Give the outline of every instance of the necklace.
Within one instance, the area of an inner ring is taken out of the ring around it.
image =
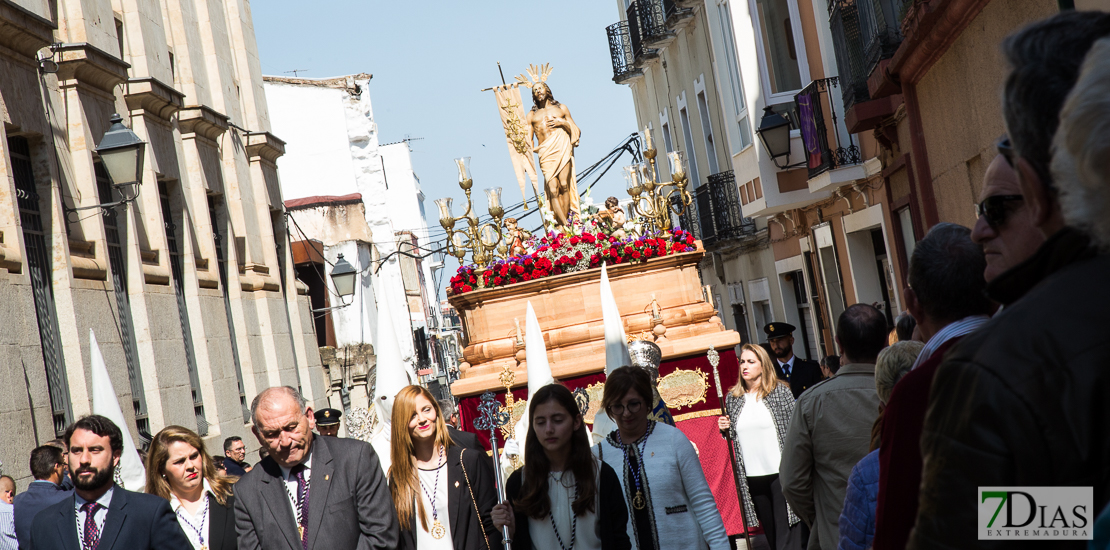
[[[430,533],[437,540],[443,538],[447,531],[438,518],[438,511],[436,507],[436,499],[437,495],[436,491],[438,488],[440,475],[444,461],[443,458],[443,447],[439,447],[439,460],[436,462],[441,464],[436,469],[436,474],[435,483],[430,494],[422,479],[418,478],[422,489],[424,493],[431,505],[433,518],[433,524]]]
[[[563,487],[569,489],[574,486],[574,481],[572,478],[572,485],[567,485],[563,480],[567,477],[565,470],[564,472],[560,472],[558,477],[555,476],[555,472],[550,472],[549,474],[552,479],[558,483]]]
[[[204,506],[201,512],[200,517],[199,525],[193,525],[185,516],[181,514],[182,506],[179,506],[177,512],[178,518],[188,526],[197,536],[200,545],[199,550],[207,550],[204,534],[204,528],[209,511],[209,499],[206,493],[205,498]]]
[[[577,517],[573,509],[573,504],[577,499],[578,495],[577,486],[575,483],[574,490],[574,494],[573,498],[570,502],[571,528],[570,545],[568,548],[563,542],[554,519],[554,509],[549,514],[549,516],[554,533],[562,550],[573,550],[576,540],[576,527]],[[562,486],[561,475],[558,481]]]
[[[305,519],[303,512],[303,502],[293,493],[288,484],[283,481],[282,485],[285,489],[288,497],[289,497],[294,509],[299,537],[304,540]],[[305,494],[308,494],[310,489],[310,478],[305,478],[304,484],[305,486]]]
[[[648,429],[641,438],[639,444],[632,444],[634,448],[638,446],[639,455],[635,465],[629,457],[627,447],[623,443],[619,430],[617,430],[617,438],[622,447],[626,463],[633,475],[635,484],[636,491],[631,502],[635,510],[643,510],[646,505],[646,500],[643,494],[641,483],[641,476],[643,468],[643,456],[646,449],[646,443],[651,433],[650,424]]]

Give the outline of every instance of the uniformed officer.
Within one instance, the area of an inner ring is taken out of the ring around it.
[[[317,431],[320,435],[333,436],[337,436],[340,425],[340,419],[342,412],[336,409],[326,408],[314,412],[316,423]]]
[[[796,399],[809,387],[821,381],[822,377],[819,363],[794,356],[792,348],[795,340],[792,333],[797,329],[792,324],[781,322],[771,322],[764,327],[772,357],[774,358],[776,372],[779,378],[789,383],[793,394]]]

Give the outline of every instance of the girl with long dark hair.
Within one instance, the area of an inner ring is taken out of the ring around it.
[[[502,536],[495,530],[490,514],[497,498],[491,463],[485,455],[456,445],[449,436],[438,402],[427,389],[419,386],[406,386],[396,395],[392,411],[391,434],[391,464],[388,475],[391,494],[400,524],[401,542],[400,548],[426,550],[493,550],[502,548]]]
[[[511,506],[503,503],[494,507],[493,518],[497,528],[508,526],[514,533],[512,539],[514,550],[542,549],[563,550],[630,550],[632,546],[626,530],[627,514],[619,479],[611,467],[597,460],[591,452],[586,427],[573,395],[565,386],[553,383],[539,389],[529,402],[529,429],[525,439],[525,466],[511,475],[507,483],[507,495]]]

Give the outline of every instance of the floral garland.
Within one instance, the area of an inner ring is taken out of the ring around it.
[[[581,271],[599,267],[603,262],[612,265],[628,263],[643,263],[652,258],[696,250],[695,239],[689,232],[676,228],[668,231],[621,240],[599,233],[583,232],[574,236],[558,233],[533,241],[534,252],[493,262],[481,270],[473,265],[462,266],[450,281],[450,291],[453,296],[479,289],[500,287],[550,276]]]

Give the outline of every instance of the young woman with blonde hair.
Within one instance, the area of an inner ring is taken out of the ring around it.
[[[745,343],[741,348],[739,360],[740,376],[726,398],[729,415],[719,417],[719,429],[723,432],[732,428],[746,518],[759,520],[772,550],[801,548],[805,539],[800,519],[786,503],[778,478],[782,447],[795,405],[795,400],[788,384],[777,377],[771,358],[761,346]]]
[[[160,431],[153,438],[146,462],[146,492],[167,499],[178,518],[178,522],[195,550],[236,550],[237,540],[231,481],[217,474],[215,465],[199,435],[184,427],[171,425]]]
[[[425,550],[492,550],[502,548],[502,538],[495,528],[489,513],[498,501],[491,463],[485,455],[456,445],[448,433],[438,402],[426,388],[409,385],[396,394],[392,411],[391,434],[391,464],[388,474],[390,490],[401,528],[401,548]]]

